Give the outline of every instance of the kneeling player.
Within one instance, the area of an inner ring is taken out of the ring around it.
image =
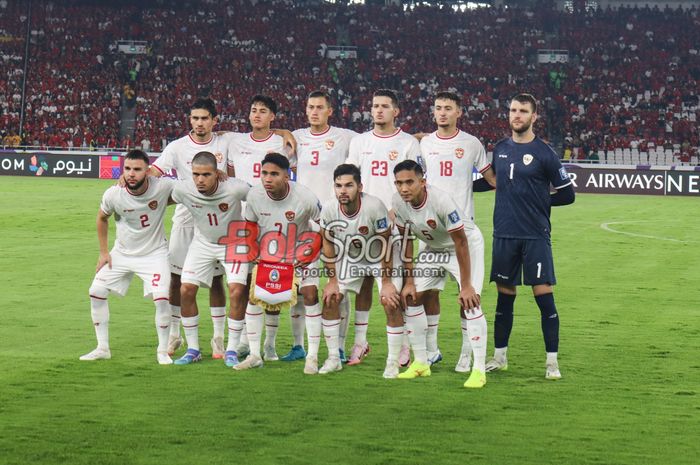
[[[244,313],[247,300],[246,291],[246,282],[248,274],[248,263],[234,262],[225,262],[226,252],[226,245],[220,243],[219,239],[226,235],[229,224],[236,221],[242,222],[242,203],[251,187],[247,183],[238,179],[230,178],[225,181],[218,181],[216,156],[209,152],[199,152],[192,160],[192,180],[178,181],[172,193],[173,200],[187,208],[194,221],[195,233],[184,263],[181,280],[182,320],[188,347],[186,353],[174,363],[182,365],[200,361],[201,357],[198,336],[199,314],[196,299],[199,286],[210,287],[218,263],[224,268],[227,278],[231,308],[228,322],[229,332],[229,339],[224,357],[226,366],[232,367],[238,364],[237,349],[244,326]]]
[[[485,319],[480,307],[480,297],[478,291],[472,286],[469,247],[462,220],[456,205],[448,193],[426,184],[421,165],[408,159],[394,167],[395,183],[397,191],[392,200],[392,206],[396,214],[396,222],[400,230],[407,228],[426,245],[424,252],[443,259],[428,260],[425,255],[414,264],[412,259],[413,249],[412,239],[408,239],[404,248],[406,256],[406,279],[401,293],[404,300],[407,327],[415,358],[408,370],[400,374],[399,378],[407,379],[431,375],[427,358],[426,345],[427,320],[423,305],[425,291],[444,289],[446,273],[451,274],[458,281],[460,289],[458,301],[467,316],[467,329],[471,339],[474,356],[474,368],[464,387],[479,388],[486,384],[485,365],[487,328]]]
[[[164,233],[163,218],[173,186],[173,181],[163,178],[147,177],[149,160],[146,154],[139,150],[133,150],[126,155],[124,163],[125,187],[112,186],[104,193],[97,217],[97,230],[100,252],[95,277],[89,291],[92,317],[98,344],[96,349],[79,358],[85,361],[111,358],[108,333],[109,311],[107,297],[110,292],[123,296],[127,291],[133,274],[139,275],[144,284],[144,296],[152,296],[156,309],[156,326],[158,338],[157,361],[161,364],[172,364],[167,349],[170,322],[169,293],[170,276],[167,241]],[[115,214],[116,228],[116,237],[113,249],[108,251],[109,216]]]

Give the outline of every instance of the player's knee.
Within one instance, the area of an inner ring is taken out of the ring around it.
[[[108,289],[102,286],[93,284],[89,289],[89,297],[94,298],[102,300],[106,299],[109,293]]]
[[[238,302],[244,300],[246,296],[246,286],[243,284],[233,283],[235,284],[229,284],[229,296],[231,302]]]
[[[303,297],[304,305],[309,306],[318,304],[318,291],[316,286],[306,286],[299,290]]]
[[[198,286],[190,283],[182,283],[180,287],[180,294],[182,299],[191,299],[191,300],[195,299],[198,290]]]

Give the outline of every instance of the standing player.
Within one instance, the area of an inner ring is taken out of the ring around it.
[[[525,285],[530,285],[541,314],[541,324],[546,350],[546,379],[560,379],[561,375],[558,364],[559,320],[554,300],[552,286],[556,283],[550,237],[551,231],[550,214],[551,206],[568,205],[575,201],[575,193],[567,173],[553,149],[534,134],[533,125],[537,119],[537,102],[531,94],[518,94],[510,101],[509,122],[512,132],[511,138],[500,141],[495,147],[493,153],[493,165],[496,175],[498,188],[496,194],[494,211],[493,254],[490,280],[496,282],[498,293],[494,330],[495,354],[486,367],[487,371],[507,370],[507,347],[513,321],[513,310],[517,286],[521,284],[521,274]],[[550,184],[557,192],[550,195]]]
[[[365,192],[381,199],[387,209],[391,210],[391,198],[395,191],[393,170],[396,165],[405,160],[419,160],[421,155],[419,143],[415,138],[396,127],[395,123],[400,111],[397,95],[392,90],[382,89],[374,93],[372,103],[373,130],[355,137],[350,144],[348,162],[360,167]],[[355,335],[355,341],[348,364],[358,364],[370,350],[366,339],[367,327],[372,300],[372,278],[367,277],[356,300]],[[409,360],[408,346],[404,344],[400,359],[401,365],[406,365]],[[393,218],[392,211],[389,215]],[[399,255],[395,250],[394,255]]]
[[[247,197],[245,218],[247,222],[257,224],[260,239],[269,234],[288,239],[296,246],[299,245],[288,235],[295,230],[297,237],[310,229],[309,222],[318,222],[320,211],[318,201],[311,191],[296,183],[289,182],[289,161],[283,154],[271,153],[266,155],[261,164],[261,183],[252,188]],[[264,313],[260,307],[249,303],[246,312],[246,326],[250,347],[250,356],[233,368],[240,370],[261,367],[263,363],[260,352],[260,343]],[[318,276],[305,273],[298,286],[306,307],[308,332],[308,318],[313,315],[320,320],[321,314],[318,298]],[[312,339],[309,335],[308,344],[308,352],[304,372],[312,374],[318,371],[317,360],[320,338]],[[277,359],[274,349],[274,335],[270,335],[269,324],[278,324],[279,312],[266,312],[269,316],[267,320],[268,330],[265,343],[266,360]],[[275,358],[268,358],[270,354]]]
[[[209,152],[199,152],[192,160],[192,179],[178,182],[172,193],[172,200],[186,207],[192,216],[195,227],[195,233],[187,254],[183,268],[181,292],[182,300],[182,324],[184,328],[188,348],[184,356],[174,362],[179,365],[189,364],[201,360],[198,336],[198,327],[199,317],[196,299],[197,292],[200,286],[209,287],[212,281],[216,265],[220,265],[226,272],[231,310],[228,322],[229,336],[225,357],[225,364],[230,367],[238,365],[237,349],[244,326],[244,315],[247,298],[246,293],[246,283],[248,275],[248,263],[235,262],[225,263],[226,246],[219,243],[219,239],[226,235],[230,223],[234,221],[242,222],[241,204],[250,189],[248,184],[238,179],[230,178],[225,181],[218,181],[216,156]]]
[[[471,270],[471,281],[477,293],[481,294],[484,278],[484,240],[481,232],[474,222],[473,189],[485,183],[483,190],[489,189],[491,184],[495,186],[495,177],[489,163],[483,146],[477,138],[457,128],[457,122],[462,115],[461,100],[456,94],[449,92],[439,92],[435,97],[433,113],[437,126],[437,130],[421,139],[420,145],[429,184],[452,194],[452,198],[456,203],[465,226],[469,246]],[[427,292],[425,296],[428,325],[427,340],[428,359],[431,365],[442,359],[437,342],[437,334],[440,315],[436,292]],[[455,368],[456,372],[469,372],[471,368],[471,343],[467,328],[470,315],[461,312],[463,340],[461,354]],[[472,182],[474,169],[481,173],[487,181]]]
[[[323,205],[321,215],[324,257],[329,279],[323,293],[324,307],[324,332],[329,348],[329,357],[320,372],[324,373],[341,369],[336,350],[339,320],[338,301],[342,295],[342,300],[349,298],[349,293],[359,293],[367,276],[382,277],[391,271],[391,262],[384,257],[391,248],[386,246],[390,240],[390,227],[387,210],[382,201],[376,197],[364,193],[359,168],[351,164],[342,164],[335,169],[333,174],[335,197]],[[404,331],[404,324],[400,307],[390,305],[386,299],[382,299],[387,317],[388,354],[384,377],[390,379],[399,375],[399,357]],[[388,280],[387,286],[382,286],[383,280],[378,278],[380,294],[397,295],[396,285],[400,280]]]
[[[306,112],[310,127],[297,130],[292,133],[297,142],[297,182],[309,188],[316,196],[322,205],[333,198],[333,173],[335,168],[347,160],[350,140],[358,134],[350,130],[331,126],[328,121],[333,112],[330,96],[324,91],[315,91],[310,93],[307,99]],[[303,339],[305,323],[304,305],[299,301],[290,311],[294,344],[290,352],[280,358],[285,362],[304,358]],[[343,299],[340,303],[341,320],[339,346],[340,359],[345,361],[344,346],[345,335],[347,330],[349,299]],[[320,337],[320,328],[316,328],[319,335]]]
[[[167,349],[170,320],[168,297],[170,276],[169,271],[167,242],[164,231],[163,218],[173,186],[172,180],[148,177],[148,156],[140,150],[132,150],[125,156],[124,165],[125,187],[112,186],[104,193],[97,217],[97,230],[100,251],[95,277],[89,291],[92,317],[98,344],[96,349],[80,357],[81,360],[111,359],[108,334],[109,312],[107,297],[110,292],[123,296],[127,292],[133,273],[143,280],[145,296],[152,296],[156,309],[155,323],[158,337],[157,360],[159,364],[172,364]],[[108,219],[113,213],[116,221],[116,237],[113,249],[108,250]]]
[[[193,157],[201,151],[208,151],[216,156],[218,169],[226,170],[228,146],[228,138],[211,132],[218,121],[216,107],[210,98],[196,100],[190,110],[190,121],[192,128],[189,134],[168,144],[151,168],[150,174],[160,176],[175,168],[179,180],[192,180],[191,164]],[[172,314],[168,352],[172,355],[182,343],[180,335],[181,305],[180,292],[181,281],[180,277],[189,246],[194,235],[194,226],[191,215],[183,205],[178,205],[175,210],[170,237],[169,256],[171,270],[170,303]],[[210,310],[214,329],[211,344],[214,358],[224,358],[224,331],[226,320],[226,301],[222,279],[223,270],[217,269],[210,290]]]
[[[414,161],[407,160],[394,167],[395,183],[398,193],[393,196],[392,202],[396,215],[396,223],[400,230],[407,228],[426,245],[422,256],[413,262],[413,242],[408,238],[403,248],[407,259],[404,264],[406,275],[401,295],[404,299],[406,322],[415,360],[409,368],[397,377],[405,379],[430,376],[431,372],[426,349],[426,335],[428,324],[423,304],[424,292],[431,290],[443,290],[447,273],[452,275],[459,284],[459,303],[462,311],[468,315],[467,325],[474,355],[474,368],[464,386],[470,388],[480,388],[486,383],[485,370],[487,327],[485,318],[480,308],[480,297],[471,281],[470,251],[467,236],[464,231],[465,226],[457,206],[448,193],[433,186],[426,186],[422,167]],[[425,255],[432,255],[433,260],[429,260]],[[437,256],[445,257],[437,260]]]

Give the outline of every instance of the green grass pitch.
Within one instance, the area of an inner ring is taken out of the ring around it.
[[[510,371],[490,375],[485,389],[472,391],[461,388],[466,376],[452,372],[461,341],[454,282],[444,291],[440,343],[445,359],[428,379],[387,381],[381,378],[386,351],[383,314],[375,304],[368,334],[374,351],[363,364],[329,376],[305,377],[302,364],[268,363],[264,369],[237,373],[212,360],[186,367],[156,365],[153,304],[141,298],[141,284],[135,280],[126,299],[110,298],[112,361],[90,363],[77,360],[95,346],[87,295],[97,257],[95,217],[100,197],[110,182],[0,177],[0,269],[2,276],[0,339],[0,464],[286,464],[695,464],[700,453],[700,221],[697,198],[580,195],[574,205],[553,210],[553,245],[559,283],[555,294],[561,319],[561,382],[546,381],[538,311],[528,288],[522,288],[516,303],[516,317],[509,355]],[[492,194],[477,194],[477,219],[487,241],[487,271],[490,264]],[[483,304],[491,328],[496,297],[494,285],[484,285]],[[281,353],[290,343],[288,319],[284,315],[277,348]],[[205,348],[212,329],[203,306],[202,343]]]

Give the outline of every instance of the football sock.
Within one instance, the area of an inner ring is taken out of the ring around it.
[[[320,304],[316,304],[310,306],[306,306],[306,324],[308,351],[308,356],[314,357],[318,357],[318,352],[320,344],[320,339],[322,330],[321,311]]]
[[[388,351],[387,362],[392,361],[398,363],[399,355],[403,340],[404,334],[404,327],[394,327],[386,326],[387,337],[388,347]]]
[[[97,340],[97,347],[101,349],[109,350],[109,312],[108,303],[106,298],[107,292],[104,293],[105,297],[97,296],[91,292],[90,298],[91,306],[91,316]]]
[[[406,327],[408,332],[408,336],[413,352],[415,361],[423,364],[427,364],[426,340],[427,320],[423,305],[418,306],[407,306],[405,314]]]
[[[494,344],[495,348],[507,347],[513,323],[513,315],[514,303],[516,296],[502,293],[498,293],[494,325]]]
[[[434,353],[438,351],[438,329],[440,317],[440,313],[436,315],[427,315],[427,321],[426,344],[427,351],[430,353]]]
[[[293,339],[293,346],[303,346],[304,344],[305,316],[305,307],[302,299],[298,299],[297,304],[290,309],[290,316]]]
[[[322,322],[323,332],[328,350],[328,357],[338,359],[339,357],[339,347],[338,342],[339,336],[339,332],[341,321],[340,319],[334,320],[329,320],[323,319]]]
[[[542,332],[545,344],[546,352],[550,353],[554,353],[558,352],[559,338],[559,319],[556,308],[553,295],[552,293],[536,296],[535,299],[541,313],[541,324]]]
[[[546,355],[546,363],[549,364],[558,364],[558,360],[557,359],[558,353],[556,352],[547,352]]]
[[[504,359],[507,355],[507,347],[504,347],[500,348],[495,348],[494,353],[494,357],[500,360]]]
[[[345,344],[346,336],[348,332],[350,319],[350,302],[349,295],[346,295],[341,302],[339,306],[340,312],[341,321],[339,329],[339,348],[345,351]]]
[[[182,317],[181,321],[183,326],[188,349],[200,350],[198,336],[198,329],[199,315],[196,315],[192,317]]]
[[[467,319],[463,317],[462,316],[461,320],[462,344],[461,353],[465,354],[469,354],[472,352],[470,339],[467,327]]]
[[[359,311],[361,310],[355,310],[355,321],[354,325],[355,337],[354,343],[364,345],[367,341],[367,335],[369,316],[370,312],[367,310]]]
[[[248,340],[249,340],[250,354],[261,358],[261,349],[260,344],[264,318],[263,317],[263,310],[259,307],[254,305],[248,304],[246,310],[245,323]]]
[[[210,309],[211,317],[213,325],[213,338],[223,338],[226,324],[226,307],[211,307]]]
[[[170,337],[180,337],[181,313],[181,307],[174,305],[170,305],[171,316],[170,329]]]
[[[226,351],[236,351],[240,343],[241,337],[245,328],[245,320],[235,320],[231,318],[227,318],[228,330],[228,340],[227,344]]]
[[[243,322],[239,345],[249,346],[249,343],[246,329],[245,320],[245,315],[242,321]]]
[[[478,307],[471,313],[467,313],[467,329],[473,354],[473,368],[482,372],[485,372],[485,364],[487,345],[487,324],[486,319],[480,307]]]
[[[276,336],[278,331],[280,314],[268,314],[266,313],[264,318],[265,322],[265,334],[264,347],[276,347]]]
[[[171,316],[171,311],[169,303],[165,298],[161,300],[155,300],[154,303],[156,308],[155,317],[155,323],[158,339],[158,345],[157,352],[167,352],[168,340],[170,332]]]

